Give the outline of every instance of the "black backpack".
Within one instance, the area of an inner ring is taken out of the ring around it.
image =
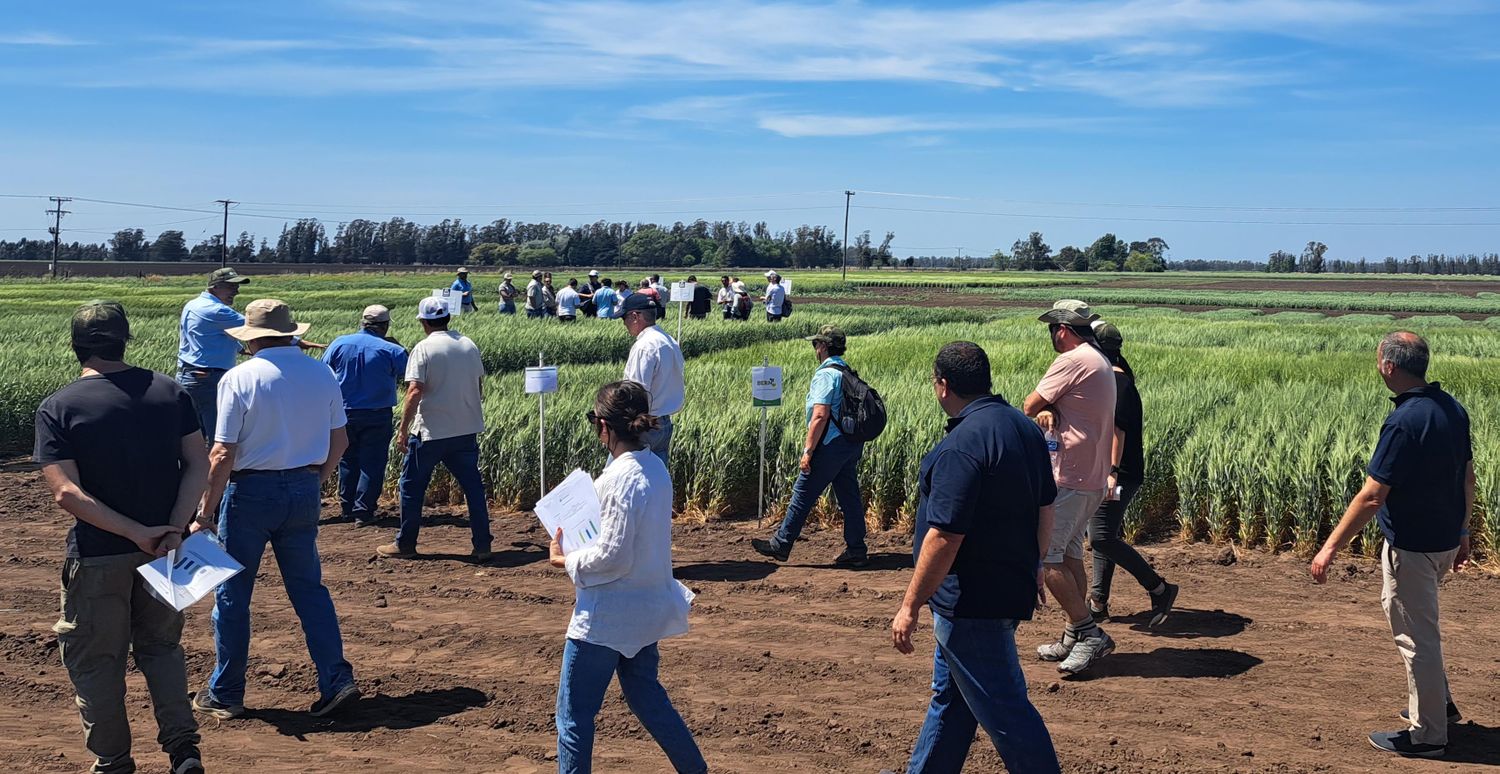
[[[782,305],[782,311],[781,316],[784,318],[789,318],[793,312],[793,305],[791,299],[788,297],[784,297]]]
[[[887,414],[885,404],[879,393],[860,378],[857,372],[844,365],[835,364],[828,366],[841,372],[842,399],[838,428],[840,433],[854,441],[862,443],[872,441],[880,435],[887,425]]]

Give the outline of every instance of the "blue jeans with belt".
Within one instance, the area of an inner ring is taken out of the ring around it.
[[[245,568],[217,589],[213,614],[216,662],[208,687],[210,697],[225,704],[243,705],[246,687],[245,680],[251,634],[250,609],[256,578],[267,543],[272,546],[286,593],[300,621],[308,650],[318,672],[318,688],[323,699],[332,696],[354,681],[352,667],[344,658],[341,631],[332,599],[321,578],[321,563],[316,544],[320,506],[320,476],[308,468],[253,474],[231,479],[221,503],[218,532],[227,553]]]
[[[1039,713],[1028,699],[1025,679],[1015,650],[1015,620],[952,618],[934,614],[933,627],[936,644],[932,685],[933,697],[907,769],[908,774],[959,774],[980,725],[988,733],[1008,771],[1030,774],[1049,774],[1060,770],[1050,735]]]
[[[180,363],[176,379],[193,400],[201,429],[207,444],[212,446],[216,424],[217,412],[216,408],[217,388],[225,373],[225,369],[200,368]]]
[[[421,514],[429,484],[438,464],[444,465],[464,492],[468,507],[474,551],[490,551],[492,543],[486,497],[479,468],[479,450],[476,433],[448,438],[423,440],[416,436],[408,437],[408,453],[404,459],[398,486],[401,504],[400,525],[396,540],[398,546],[409,549],[415,549],[421,524]]]
[[[364,522],[374,518],[389,458],[393,413],[391,408],[351,409],[347,411],[346,429],[349,445],[339,463],[339,497],[342,514]]]
[[[844,539],[847,547],[856,554],[865,554],[867,550],[865,514],[857,477],[858,467],[865,444],[852,441],[841,435],[826,443],[819,445],[812,455],[809,473],[800,473],[794,483],[791,499],[785,518],[772,539],[778,547],[789,549],[799,537],[809,515],[824,492],[831,486],[844,518]]]
[[[658,417],[658,427],[642,436],[641,440],[644,446],[659,458],[670,472],[669,459],[669,452],[674,430],[674,424],[670,415]]]
[[[592,754],[596,720],[612,677],[618,675],[622,694],[631,710],[664,751],[675,770],[681,774],[701,774],[709,769],[689,730],[658,680],[659,652],[656,644],[649,645],[628,658],[611,648],[569,638],[565,644],[556,707],[556,726],[558,730],[558,766],[560,774],[587,774],[592,771]]]

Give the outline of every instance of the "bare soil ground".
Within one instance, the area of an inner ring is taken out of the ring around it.
[[[1366,732],[1397,727],[1406,696],[1400,664],[1378,605],[1379,574],[1368,560],[1344,561],[1328,587],[1314,587],[1296,557],[1205,546],[1157,545],[1145,552],[1168,577],[1183,585],[1180,611],[1158,631],[1143,628],[1144,593],[1121,577],[1113,605],[1127,616],[1108,625],[1121,648],[1083,679],[1060,680],[1052,667],[1024,655],[1061,625],[1055,610],[1021,629],[1027,682],[1069,772],[1425,772],[1473,770],[1500,765],[1500,580],[1473,571],[1448,580],[1443,591],[1449,674],[1467,720],[1453,731],[1448,761],[1389,759],[1367,747]],[[257,591],[247,717],[203,723],[204,751],[213,772],[542,772],[554,769],[552,715],[557,672],[573,592],[565,576],[547,566],[540,531],[526,514],[500,516],[495,526],[499,554],[484,566],[467,561],[467,527],[450,509],[435,509],[419,561],[375,560],[372,549],[391,534],[330,521],[321,535],[327,581],[340,611],[347,650],[367,698],[336,719],[310,718],[315,677],[270,555]],[[902,768],[923,716],[930,673],[931,632],[923,622],[920,656],[902,657],[889,646],[887,626],[910,574],[907,537],[892,532],[873,536],[874,566],[866,571],[838,570],[827,564],[840,548],[832,530],[813,533],[785,567],[763,562],[748,549],[753,523],[681,524],[674,535],[678,576],[699,592],[690,635],[663,644],[663,679],[716,772],[871,772]],[[0,468],[0,557],[5,579],[0,622],[0,771],[77,773],[87,765],[70,686],[51,634],[66,518],[54,510],[37,473],[24,463]],[[595,765],[599,772],[664,772],[667,762],[612,689],[599,723]],[[164,773],[143,681],[132,670],[127,690],[141,772]],[[190,610],[185,642],[192,686],[202,686],[213,659],[208,603]],[[997,755],[983,742],[974,745],[968,771],[999,771]]]
[[[1384,293],[1451,293],[1473,297],[1482,292],[1500,292],[1500,281],[1476,280],[1454,280],[1438,278],[1422,279],[1256,279],[1234,278],[1199,280],[1185,280],[1191,273],[1173,273],[1165,282],[1160,275],[1143,279],[1119,279],[1101,283],[1101,287],[1132,288],[1169,288],[1175,290],[1209,290]]]

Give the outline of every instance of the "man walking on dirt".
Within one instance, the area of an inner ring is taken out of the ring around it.
[[[643,289],[627,298],[621,305],[621,318],[627,330],[634,338],[624,371],[624,379],[644,385],[650,397],[650,414],[660,420],[657,428],[642,436],[642,442],[666,464],[674,428],[672,416],[681,410],[685,400],[684,361],[680,346],[655,323],[662,311],[661,304]]]
[[[1450,569],[1458,573],[1471,555],[1468,523],[1475,503],[1475,479],[1469,418],[1463,406],[1436,383],[1425,380],[1431,352],[1426,341],[1412,332],[1392,332],[1379,344],[1377,368],[1396,405],[1385,421],[1367,468],[1366,481],[1310,566],[1315,582],[1324,583],[1335,557],[1375,517],[1385,540],[1380,553],[1383,578],[1382,602],[1408,678],[1408,705],[1402,716],[1410,726],[1406,730],[1372,733],[1368,740],[1377,749],[1405,757],[1440,758],[1446,753],[1449,724],[1462,719],[1450,693],[1444,665],[1439,618],[1439,582]]]
[[[846,548],[834,561],[837,566],[862,567],[868,565],[865,514],[857,474],[865,444],[846,437],[839,428],[842,411],[843,379],[848,366],[843,359],[846,348],[846,335],[836,326],[824,325],[817,335],[808,337],[819,365],[812,377],[806,402],[807,432],[791,499],[783,522],[770,540],[752,539],[752,546],[759,554],[785,562],[810,513],[827,488],[832,486],[842,513]]]
[[[400,498],[400,525],[395,542],[377,548],[378,555],[395,558],[415,558],[425,496],[432,477],[439,463],[446,467],[464,493],[468,505],[474,560],[481,562],[491,559],[492,536],[485,492],[479,468],[478,434],[483,432],[482,387],[484,368],[479,348],[469,338],[449,330],[449,311],[442,299],[428,298],[420,302],[418,317],[426,337],[412,349],[406,372],[407,391],[396,442],[404,457],[398,486]]]
[[[57,504],[77,520],[69,533],[63,569],[61,615],[54,627],[62,660],[74,686],[87,749],[94,758],[92,773],[135,771],[125,697],[127,657],[131,652],[151,694],[161,748],[169,755],[171,774],[203,774],[197,725],[188,701],[184,651],[180,644],[184,615],[151,595],[136,568],[177,548],[207,483],[208,463],[194,403],[185,390],[166,376],[123,362],[130,331],[124,309],[117,302],[95,301],[80,307],[72,318],[72,348],[83,370],[80,377],[45,399],[36,411],[34,456]]]
[[[1051,464],[1058,490],[1051,540],[1044,559],[1046,586],[1067,614],[1069,621],[1060,640],[1041,645],[1036,652],[1043,661],[1059,662],[1058,671],[1077,675],[1114,650],[1114,643],[1093,618],[1087,605],[1088,581],[1083,561],[1083,542],[1088,522],[1105,498],[1110,473],[1117,387],[1111,365],[1095,344],[1091,323],[1098,318],[1083,301],[1061,300],[1038,319],[1047,323],[1054,350],[1059,353],[1035,391],[1025,398],[1023,409],[1058,445]]]
[[[334,339],[322,359],[333,370],[342,391],[347,422],[348,447],[339,463],[339,498],[342,516],[353,520],[356,527],[372,526],[375,521],[378,500],[383,488],[392,432],[393,408],[397,401],[396,384],[404,376],[408,357],[405,349],[387,339],[390,322],[390,311],[383,305],[370,305],[361,315],[361,331]]]
[[[347,445],[343,395],[330,368],[300,352],[294,341],[310,327],[296,322],[288,305],[277,299],[260,299],[246,306],[246,325],[229,330],[253,356],[225,374],[218,396],[219,421],[211,454],[209,485],[199,509],[204,526],[215,526],[227,553],[245,568],[217,589],[213,617],[217,661],[206,689],[194,695],[193,709],[225,720],[243,715],[251,632],[251,599],[267,543],[271,544],[286,592],[300,621],[308,650],[318,673],[318,697],[309,712],[319,718],[360,697],[351,666],[344,658],[342,635],[333,601],[324,583],[317,544],[322,484],[331,478]]]
[[[946,436],[922,459],[918,481],[920,495],[914,539],[915,570],[892,626],[893,646],[904,655],[914,652],[912,638],[922,605],[930,606],[936,642],[931,703],[908,767],[909,774],[957,773],[961,770],[978,727],[983,727],[1011,772],[1058,772],[1059,765],[1049,732],[1029,699],[1013,636],[1019,621],[1029,620],[1042,595],[1037,565],[1049,542],[1055,487],[1042,434],[1028,419],[992,391],[988,355],[975,343],[955,342],[942,347],[933,365],[933,391],[948,420]]]

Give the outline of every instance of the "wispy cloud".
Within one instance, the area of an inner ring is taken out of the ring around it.
[[[27,32],[25,33],[0,33],[0,46],[23,46],[60,47],[89,45],[88,41],[57,34],[44,32]]]
[[[818,137],[846,137],[897,134],[1052,129],[1088,129],[1097,127],[1100,123],[1090,120],[1030,116],[1018,117],[930,117],[903,115],[881,116],[833,115],[804,113],[783,115],[763,115],[756,123],[761,128],[789,138]]]

